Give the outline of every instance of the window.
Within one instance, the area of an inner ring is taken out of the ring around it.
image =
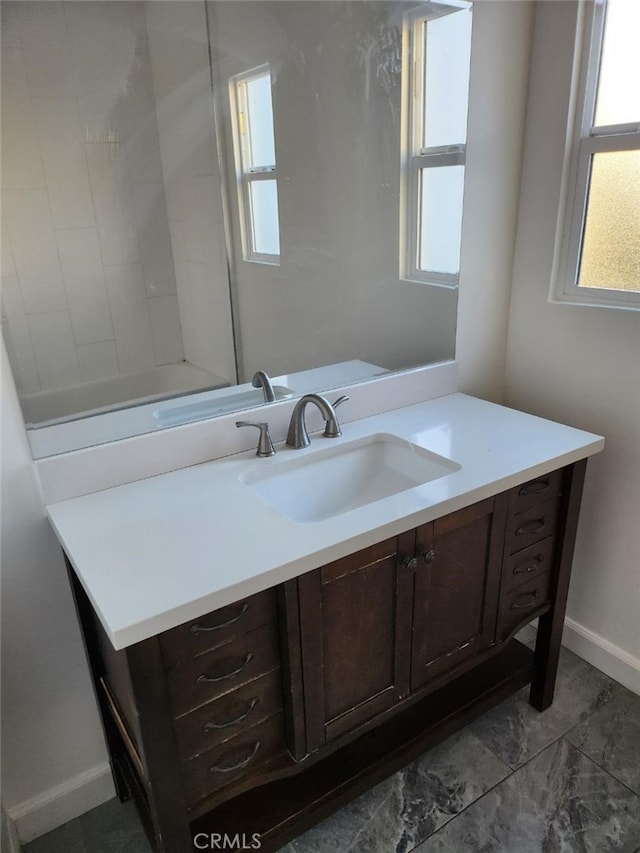
[[[640,4],[635,0],[598,0],[589,4],[584,20],[581,44],[583,59],[577,94],[576,128],[568,170],[567,210],[563,218],[556,295],[558,300],[640,309],[640,85],[640,65],[637,48],[637,37],[640,30]]]
[[[271,89],[271,74],[268,66],[264,66],[232,79],[230,92],[232,105],[236,162],[236,174],[244,260],[278,264],[280,251],[277,182],[273,112]]]
[[[414,280],[452,286],[458,285],[464,184],[472,12],[470,3],[463,0],[449,0],[445,3],[432,4],[434,11],[425,15],[424,9],[405,18],[403,70],[405,121],[405,148],[403,154],[403,189],[401,233],[401,276]]]

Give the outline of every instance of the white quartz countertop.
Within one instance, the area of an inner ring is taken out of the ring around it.
[[[332,440],[314,434],[310,448],[296,451],[278,443],[276,457],[259,459],[252,450],[47,506],[49,518],[115,649],[122,648],[404,531],[600,451],[605,443],[602,437],[457,393],[342,425],[343,437]],[[425,484],[317,523],[297,523],[280,514],[239,479],[244,473],[305,454],[312,455],[340,442],[347,442],[376,433],[390,433],[458,463],[461,470]]]

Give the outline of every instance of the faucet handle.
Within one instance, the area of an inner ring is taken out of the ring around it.
[[[269,429],[269,424],[266,422],[236,421],[236,427],[252,426],[260,429],[260,435],[256,455],[259,457],[272,457],[276,452],[271,439]]]
[[[327,418],[324,434],[325,437],[338,437],[342,434],[339,422],[335,413],[335,409],[345,401],[350,400],[346,394],[338,398],[332,405],[334,412],[334,417]]]

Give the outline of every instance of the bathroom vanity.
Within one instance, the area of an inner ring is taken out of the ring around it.
[[[49,506],[49,515],[66,554],[119,796],[134,796],[155,850],[176,853],[206,848],[210,834],[241,835],[250,850],[258,833],[262,850],[275,850],[508,695],[530,682],[530,702],[542,712],[552,701],[586,459],[603,447],[599,437],[456,394],[348,424],[337,444],[316,436],[305,451],[280,450],[272,461],[246,453]],[[388,436],[452,461],[452,469],[429,482],[311,522],[294,522],[247,486],[265,464],[277,472],[308,457],[373,436]],[[512,638],[534,616],[540,620],[534,653]]]

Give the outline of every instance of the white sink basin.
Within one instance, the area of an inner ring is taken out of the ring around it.
[[[462,468],[457,463],[390,434],[375,434],[351,442],[341,443],[314,453],[290,450],[283,452],[295,454],[295,458],[265,460],[265,464],[241,476],[241,481],[282,514],[296,522],[307,523],[321,521],[451,474]],[[316,438],[315,441],[332,440]]]

